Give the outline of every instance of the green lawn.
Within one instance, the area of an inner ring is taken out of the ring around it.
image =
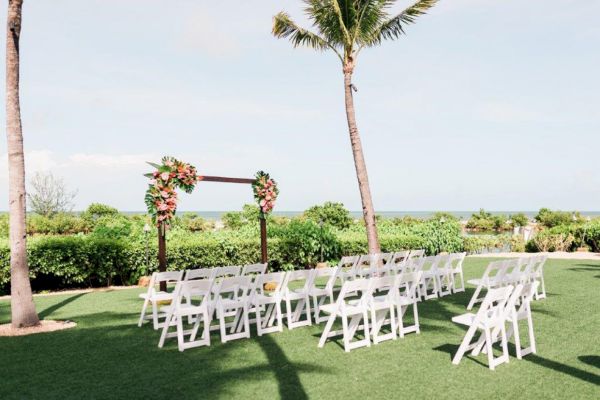
[[[548,299],[534,303],[533,312],[539,354],[526,356],[521,362],[511,355],[510,363],[498,366],[495,372],[487,369],[485,355],[463,359],[459,366],[452,365],[450,359],[462,339],[464,330],[450,321],[452,316],[464,312],[471,291],[419,304],[422,333],[345,353],[338,343],[330,342],[321,350],[316,347],[323,325],[308,327],[222,344],[215,333],[211,347],[190,349],[180,354],[173,339],[162,350],[157,347],[159,334],[146,325],[139,329],[136,324],[141,302],[137,297],[138,289],[97,293],[36,297],[38,310],[43,318],[75,320],[79,326],[71,330],[17,338],[0,338],[0,399],[77,398],[245,398],[339,399],[370,398],[550,398],[600,399],[600,263],[587,261],[561,261],[549,260],[545,269]],[[467,278],[480,276],[488,259],[466,259],[465,269]],[[9,303],[3,300],[0,304],[0,323],[9,322]]]

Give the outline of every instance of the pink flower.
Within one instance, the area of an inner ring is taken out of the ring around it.
[[[169,178],[170,174],[168,172],[164,172],[160,174],[160,176],[163,181],[167,181]]]

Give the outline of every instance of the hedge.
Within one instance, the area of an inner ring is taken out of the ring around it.
[[[91,287],[118,284],[128,285],[136,283],[139,277],[156,270],[157,244],[152,240],[148,247],[149,271],[146,265],[146,247],[143,241],[102,238],[95,235],[77,235],[73,236],[46,236],[32,238],[28,242],[28,260],[33,287],[35,291],[76,287]],[[238,265],[254,263],[260,261],[260,243],[257,237],[247,238],[224,234],[208,235],[175,235],[169,240],[167,248],[168,268],[172,270],[227,265]],[[441,251],[458,251],[462,249],[462,239],[459,232],[452,228],[434,233],[431,227],[421,227],[421,234],[380,235],[381,251],[388,252],[404,249],[425,248],[429,255]],[[305,267],[319,258],[319,246],[313,246],[298,259],[296,241],[276,237],[268,239],[269,264],[273,270]],[[334,235],[335,245],[329,244],[326,261],[336,262],[342,255],[363,254],[367,252],[366,235],[355,232],[338,233]],[[8,292],[10,279],[9,243],[0,240],[0,292]]]

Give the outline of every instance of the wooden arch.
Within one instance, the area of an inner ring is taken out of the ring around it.
[[[162,224],[158,226],[158,251],[159,271],[164,272],[167,268],[166,239],[166,230]],[[212,182],[227,183],[248,184],[252,185],[257,179],[210,176],[199,176],[197,181]],[[260,224],[261,248],[261,263],[267,263],[267,235],[266,218],[259,218]]]

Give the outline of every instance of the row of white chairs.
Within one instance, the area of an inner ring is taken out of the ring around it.
[[[516,353],[518,359],[527,354],[536,352],[536,348],[531,309],[531,302],[536,292],[540,282],[536,280],[525,283],[511,284],[489,289],[477,313],[467,313],[452,318],[453,322],[469,327],[452,361],[457,366],[466,352],[471,351],[472,356],[477,356],[480,352],[487,353],[489,369],[494,370],[497,365],[509,362],[508,341],[514,334]],[[518,324],[519,320],[527,320],[527,326],[530,345],[526,348],[522,348]],[[502,355],[494,358],[492,345],[497,341],[501,342]],[[473,341],[478,331],[481,331],[480,337]],[[509,328],[505,329],[508,322]]]
[[[483,290],[489,290],[495,288],[529,282],[536,280],[540,282],[540,286],[536,289],[535,300],[546,298],[546,292],[543,274],[543,268],[547,259],[547,255],[533,255],[535,256],[524,257],[490,262],[486,268],[481,278],[468,280],[468,283],[477,287],[467,307],[470,311],[475,304],[484,300],[479,296]]]
[[[482,303],[477,313],[468,313],[452,318],[453,322],[468,326],[469,328],[452,362],[457,365],[465,353],[470,350],[475,357],[481,352],[487,353],[489,368],[493,370],[498,364],[510,362],[507,347],[508,340],[514,335],[517,359],[521,359],[525,355],[536,352],[536,347],[531,309],[531,303],[533,299],[537,300],[546,298],[545,285],[543,275],[543,267],[547,259],[547,255],[536,255],[532,256],[489,262],[481,278],[468,280],[468,283],[475,285],[476,289],[467,307],[470,311],[478,302]],[[518,324],[519,320],[527,320],[529,347],[522,348]],[[499,340],[501,341],[502,355],[496,358],[492,353],[492,345]],[[480,337],[473,342],[474,337],[478,330],[482,331]],[[479,297],[484,289],[487,291],[485,297]],[[507,331],[506,323],[510,324]]]

